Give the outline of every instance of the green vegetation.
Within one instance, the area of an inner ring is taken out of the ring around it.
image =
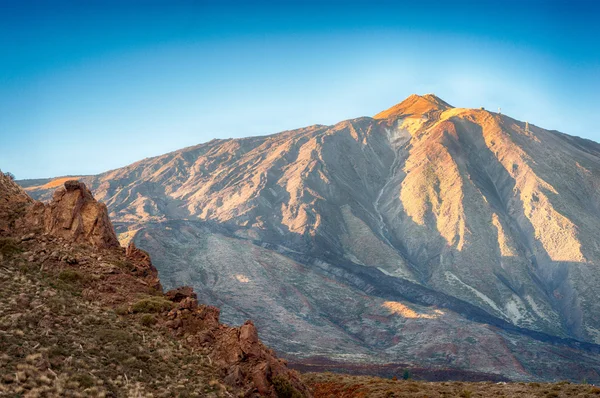
[[[303,394],[302,394],[295,388],[291,384],[287,378],[280,376],[276,376],[278,377],[273,378],[272,382],[278,397],[281,398],[304,398]]]
[[[154,296],[150,296],[142,299],[138,301],[132,305],[132,313],[158,313],[170,310],[173,303],[163,297]]]
[[[69,283],[75,283],[81,281],[83,278],[81,274],[78,271],[70,269],[65,269],[59,273],[58,278],[59,279],[64,282]]]
[[[139,396],[172,397],[197,396],[232,397],[236,391],[220,384],[211,386],[210,381],[220,379],[220,372],[202,352],[192,350],[159,328],[150,328],[143,326],[156,320],[156,314],[147,314],[118,316],[114,311],[83,299],[78,291],[82,284],[94,280],[84,265],[81,269],[42,267],[37,263],[19,258],[16,264],[0,267],[0,367],[0,396],[20,397],[25,396],[78,396],[85,397],[112,396],[116,397]],[[154,296],[144,297],[138,301],[138,309],[153,311],[157,308],[170,308],[170,301],[160,301]],[[6,247],[6,239],[1,242]],[[98,267],[90,267],[91,272]]]
[[[407,369],[405,369],[403,373],[402,379],[407,380],[411,378],[411,375],[409,370]]]
[[[140,323],[144,326],[151,326],[157,323],[157,320],[155,316],[151,314],[144,314],[140,319]]]

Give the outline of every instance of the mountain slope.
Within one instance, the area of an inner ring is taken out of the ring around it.
[[[413,96],[372,118],[364,117],[328,126],[314,126],[264,137],[214,141],[142,161],[115,171],[84,178],[98,197],[106,203],[123,239],[130,237],[153,255],[162,278],[169,286],[184,283],[196,285],[208,301],[224,307],[224,320],[237,323],[247,314],[270,313],[264,321],[265,340],[293,357],[317,355],[342,358],[352,351],[354,360],[425,363],[467,369],[473,359],[487,361],[485,352],[469,353],[467,344],[445,334],[433,334],[440,344],[432,350],[410,338],[425,337],[441,321],[440,331],[467,329],[475,341],[485,340],[490,324],[500,328],[491,332],[499,342],[517,340],[535,353],[547,350],[536,333],[592,343],[600,343],[599,275],[600,252],[595,238],[600,231],[600,150],[598,144],[533,126],[489,111],[455,108],[433,95]],[[509,344],[503,356],[513,356],[511,361],[480,366],[488,371],[524,378],[545,375],[534,361],[522,358]],[[38,184],[26,188],[33,196],[44,199],[47,189]],[[519,337],[507,337],[501,329],[516,331]],[[280,337],[294,335],[294,342],[283,343]],[[557,353],[550,353],[548,361],[559,361]],[[506,345],[487,341],[486,348]],[[489,361],[501,354],[490,351]],[[311,347],[300,354],[299,347]]]

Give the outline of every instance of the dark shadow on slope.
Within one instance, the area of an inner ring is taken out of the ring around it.
[[[545,294],[547,301],[560,314],[564,327],[573,336],[579,338],[583,336],[582,327],[582,314],[578,305],[577,292],[569,283],[569,269],[575,262],[552,261],[542,244],[535,237],[535,229],[525,214],[524,205],[519,196],[514,194],[516,182],[487,146],[480,125],[462,119],[452,118],[453,122],[460,127],[458,130],[461,143],[468,148],[462,148],[471,158],[476,157],[482,160],[475,162],[467,162],[468,167],[474,164],[486,165],[486,169],[467,168],[473,181],[480,189],[494,208],[510,222],[510,228],[517,238],[513,240],[519,245],[521,250],[530,260],[529,276]],[[472,142],[475,147],[468,147]]]

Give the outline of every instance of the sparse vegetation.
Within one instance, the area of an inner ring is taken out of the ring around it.
[[[58,274],[58,279],[59,279],[64,282],[71,283],[75,283],[81,280],[82,280],[82,276],[78,271],[70,269],[65,269]]]
[[[140,323],[145,326],[151,326],[157,323],[157,320],[155,316],[151,314],[145,314],[140,317]]]
[[[547,383],[505,383],[483,382],[432,382],[409,380],[396,380],[365,376],[354,376],[331,373],[308,373],[303,375],[303,381],[313,389],[315,398],[331,398],[335,397],[354,398],[364,397],[375,398],[393,397],[397,398],[448,397],[472,398],[503,397],[577,397],[600,396],[600,388],[592,386],[567,382]]]
[[[16,178],[14,174],[10,172],[4,172],[3,174],[11,180],[14,181]],[[1,173],[2,173],[1,169],[0,172]]]
[[[278,377],[273,378],[272,382],[276,392],[279,398],[303,398],[304,396],[296,389],[292,386],[290,382],[285,378],[280,376],[276,376]]]
[[[0,238],[0,254],[7,257],[22,252],[21,248],[20,248],[15,240],[11,238]]]
[[[148,328],[156,319],[153,313],[120,316],[96,303],[83,299],[75,288],[91,278],[88,270],[80,269],[44,267],[17,256],[13,266],[0,267],[0,370],[0,396],[46,396],[50,397],[69,396],[91,397],[106,396],[124,397],[129,396],[212,396],[216,397],[235,396],[236,392],[222,384],[210,385],[211,380],[219,380],[220,374],[202,352],[191,350],[160,328]],[[138,310],[151,312],[168,308],[166,300],[161,301],[154,296],[136,301]],[[2,253],[22,251],[14,240],[1,239]]]
[[[170,310],[172,307],[172,302],[168,300],[163,297],[153,296],[149,296],[139,300],[131,306],[133,313],[158,313]]]
[[[471,398],[472,396],[472,392],[469,390],[463,390],[460,395],[460,397],[465,398]]]

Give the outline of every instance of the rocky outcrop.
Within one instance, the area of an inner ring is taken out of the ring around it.
[[[169,329],[175,338],[185,345],[188,353],[201,352],[208,357],[208,368],[218,371],[222,381],[230,385],[229,390],[214,380],[211,385],[221,386],[218,396],[232,396],[225,391],[243,392],[246,397],[266,396],[274,398],[278,396],[274,381],[307,397],[312,396],[296,373],[287,368],[285,361],[277,359],[275,353],[260,342],[256,329],[250,320],[238,329],[220,324],[218,308],[199,304],[192,288],[184,286],[164,294],[157,272],[148,254],[131,242],[125,250],[120,247],[108,216],[106,206],[96,201],[85,184],[72,180],[65,183],[63,188],[58,189],[49,204],[34,202],[13,182],[1,174],[0,185],[0,208],[13,219],[14,229],[5,231],[9,237],[0,241],[0,261],[4,261],[4,253],[9,256],[11,267],[23,262],[39,271],[44,269],[70,291],[78,290],[77,298],[82,298],[105,310],[112,309],[134,322],[158,329],[153,331],[166,335]],[[28,307],[31,300],[25,293],[13,300],[21,307]],[[43,320],[44,325],[57,325],[48,314]],[[98,328],[105,331],[107,326],[96,318]],[[105,336],[107,344],[115,343],[110,336]],[[4,387],[0,377],[0,394]],[[24,211],[15,214],[16,207]],[[193,368],[195,363],[183,364]],[[29,387],[22,387],[20,391],[27,391]],[[0,303],[9,297],[0,297]],[[189,354],[193,361],[199,359]],[[195,389],[194,394],[202,393]]]
[[[33,201],[23,190],[18,184],[14,182],[11,175],[5,174],[0,170],[0,235],[9,233],[15,228],[15,222],[33,202]]]
[[[26,226],[34,228],[38,227],[47,233],[74,243],[88,243],[98,248],[116,248],[120,246],[111,222],[108,216],[106,205],[95,200],[92,194],[85,184],[75,180],[69,180],[64,183],[64,187],[57,189],[53,196],[52,200],[48,205],[37,201],[26,216],[25,221]]]
[[[277,391],[274,384],[274,380],[284,380],[290,388],[305,396],[310,396],[310,392],[301,381],[298,373],[287,368],[287,362],[278,358],[274,352],[259,341],[257,330],[252,321],[247,321],[241,326],[236,328],[225,326],[219,322],[219,308],[199,304],[192,289],[185,287],[166,292],[166,296],[176,303],[176,307],[169,312],[166,325],[177,335],[182,337],[188,343],[208,350],[210,358],[222,369],[225,382],[233,386],[241,387],[247,397],[278,397]]]
[[[148,253],[136,247],[134,242],[130,242],[126,250],[126,259],[131,263],[133,267],[131,271],[137,276],[143,279],[154,289],[161,292],[163,289],[156,269],[152,264],[151,259]]]

